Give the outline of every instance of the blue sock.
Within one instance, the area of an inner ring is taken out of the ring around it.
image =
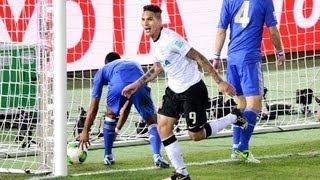
[[[233,148],[238,148],[239,142],[240,144],[240,139],[242,130],[241,127],[240,127],[236,125],[232,125],[233,131]]]
[[[149,140],[152,148],[153,154],[160,154],[161,142],[161,141],[157,128],[157,124],[151,124],[148,128],[149,136]]]
[[[249,141],[253,132],[254,128],[256,124],[256,121],[258,113],[257,114],[256,110],[247,108],[243,113],[243,116],[247,118],[248,123],[248,127],[242,131],[240,138],[240,143],[238,147],[238,149],[242,151],[244,150],[248,150],[249,145]]]
[[[240,141],[241,133],[242,133],[242,129],[241,127],[236,125],[232,125],[233,133],[233,149],[237,149],[239,145]],[[244,109],[245,108],[239,108],[243,114]]]
[[[107,155],[111,155],[112,153],[113,141],[114,143],[115,137],[115,131],[116,121],[112,119],[106,117],[104,123],[103,133],[104,139],[105,156]]]

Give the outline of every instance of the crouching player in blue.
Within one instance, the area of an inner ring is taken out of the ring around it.
[[[105,59],[105,66],[101,69],[98,70],[94,77],[91,101],[88,111],[83,130],[80,136],[80,148],[87,144],[89,140],[89,132],[97,113],[102,92],[103,86],[108,86],[108,91],[106,99],[107,108],[103,131],[105,151],[104,158],[104,165],[110,165],[114,163],[114,158],[112,153],[112,149],[116,134],[115,130],[117,123],[117,118],[120,114],[120,110],[126,102],[128,100],[134,105],[140,115],[147,123],[150,143],[152,148],[154,162],[156,166],[164,168],[169,167],[169,164],[164,160],[160,154],[161,142],[157,127],[156,116],[153,102],[152,101],[150,92],[151,90],[146,84],[137,90],[129,99],[121,95],[122,89],[127,85],[139,79],[144,73],[140,65],[133,61],[120,59],[120,56],[114,52],[110,52]]]
[[[230,27],[230,41],[228,46],[227,75],[228,82],[234,86],[236,90],[236,99],[238,108],[243,110],[243,116],[248,120],[249,126],[245,130],[236,125],[233,126],[233,151],[231,158],[241,159],[247,162],[259,163],[260,161],[254,158],[249,151],[249,142],[256,123],[257,116],[261,110],[263,89],[263,79],[261,63],[261,46],[263,29],[264,23],[268,28],[270,38],[276,49],[277,55],[277,64],[280,65],[285,61],[285,56],[277,27],[277,22],[274,13],[274,8],[272,0],[224,0],[222,5],[215,45],[215,59],[214,64],[215,68],[221,68],[220,53],[226,37],[226,31],[229,25]]]

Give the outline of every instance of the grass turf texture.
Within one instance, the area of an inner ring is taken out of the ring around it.
[[[180,143],[185,161],[188,165],[188,169],[193,179],[268,179],[320,179],[320,175],[318,172],[320,160],[320,142],[319,129],[313,129],[311,130],[305,130],[277,133],[261,134],[253,136],[251,149],[256,157],[261,158],[262,164],[250,164],[239,162],[227,162],[230,156],[230,148],[231,138],[214,138],[198,142],[186,141],[181,141]],[[72,166],[68,166],[70,175],[66,178],[54,178],[58,179],[118,179],[163,179],[169,176],[174,168],[164,169],[154,168],[149,145],[142,146],[137,146],[114,148],[116,160],[116,164],[106,167],[102,164],[102,150],[95,150],[89,151],[88,158],[84,164]],[[23,175],[5,175],[1,174],[0,179],[20,179],[31,178],[31,176]],[[94,174],[85,176],[85,173],[92,173]],[[307,154],[310,152],[318,152],[315,154]],[[282,155],[282,157],[271,157]],[[297,153],[305,153],[300,155]]]

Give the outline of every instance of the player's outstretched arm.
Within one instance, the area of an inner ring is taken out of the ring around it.
[[[277,27],[275,26],[271,26],[273,27],[269,27],[269,30],[270,38],[272,42],[276,49],[277,53],[277,65],[282,65],[282,64],[286,59],[285,60],[285,55],[282,45],[281,41],[280,34]]]
[[[187,54],[186,56],[191,59],[195,60],[201,67],[211,75],[214,80],[218,85],[221,92],[231,96],[234,96],[235,94],[235,90],[233,86],[232,86],[228,83],[224,81],[223,80],[218,73],[210,63],[203,55],[193,48],[191,48]]]
[[[99,106],[100,98],[92,98],[90,104],[89,108],[87,112],[87,116],[85,121],[84,124],[83,131],[81,132],[79,142],[80,140],[80,148],[84,149],[84,146],[87,146],[87,143],[89,143],[89,135],[90,129],[92,125],[98,111]]]
[[[151,81],[157,77],[163,70],[160,63],[159,62],[155,62],[157,63],[154,63],[150,70],[147,71],[144,75],[134,82],[126,86],[122,91],[122,95],[123,95],[128,98],[140,87],[144,84]]]

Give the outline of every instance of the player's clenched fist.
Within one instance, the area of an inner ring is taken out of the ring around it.
[[[124,88],[123,87],[122,94],[122,95],[128,98],[130,98],[131,95],[135,92],[136,92],[136,90],[140,87],[138,83],[132,83],[128,85]]]

